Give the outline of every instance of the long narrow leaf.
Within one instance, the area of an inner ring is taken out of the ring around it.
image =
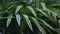
[[[58,15],[52,14],[51,18],[50,18],[54,25],[55,24],[58,28],[57,23],[57,17],[56,16]]]
[[[39,20],[42,21],[46,26],[50,28],[54,31],[54,28],[51,26],[45,21],[41,19]]]
[[[41,9],[37,8],[36,9],[47,17],[48,17],[46,13],[44,13]]]
[[[21,18],[19,14],[17,16],[16,14],[16,19],[19,26],[20,26]]]
[[[49,9],[45,9],[48,11],[56,15],[60,15],[60,10],[55,8],[50,7]]]
[[[45,3],[41,3],[42,8],[45,10],[47,9]]]
[[[50,7],[49,10],[46,6],[45,3],[41,3],[42,6],[45,11],[48,11],[56,15],[60,15],[60,10],[55,8]]]
[[[40,5],[40,1],[39,0],[35,0],[36,4],[36,6],[38,9]]]
[[[7,27],[8,27],[11,21],[13,16],[11,14],[9,17],[8,15],[7,23]]]
[[[42,34],[46,34],[45,30],[41,27],[39,23],[35,18],[31,17],[31,18],[34,22],[35,24],[41,32]]]
[[[15,13],[15,14],[19,11],[22,6],[22,5],[18,6],[17,7]]]
[[[32,13],[36,18],[37,16],[33,8],[29,6],[26,7],[30,9],[28,10],[31,10]]]
[[[31,30],[32,32],[33,30],[33,29],[30,21],[27,15],[23,15],[26,20],[27,23]]]
[[[59,34],[60,34],[60,29],[58,28],[56,28],[55,31]]]
[[[2,7],[4,11],[6,7],[6,1],[5,0],[1,0],[2,2]]]
[[[60,27],[60,20],[58,20],[59,24],[59,29]]]
[[[11,5],[11,6],[6,9],[8,10],[10,9],[15,5]]]
[[[53,34],[51,30],[46,27],[44,28],[50,33],[48,34]]]

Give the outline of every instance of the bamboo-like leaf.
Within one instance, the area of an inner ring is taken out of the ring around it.
[[[59,24],[59,29],[60,27],[60,20],[58,20]]]
[[[33,30],[33,29],[30,21],[27,15],[23,15],[26,20],[27,23],[31,30],[32,32]]]
[[[40,1],[39,0],[35,0],[36,4],[36,6],[38,9],[40,5]]]
[[[2,33],[0,32],[0,34],[4,34]]]
[[[42,34],[46,34],[45,30],[41,27],[39,23],[35,18],[31,17],[31,18],[34,22],[35,24],[41,32]]]
[[[11,21],[13,16],[11,14],[9,17],[8,15],[7,23],[7,27],[8,27]]]
[[[57,27],[57,17],[56,16],[58,15],[52,14],[51,18],[50,18],[54,25],[55,24]]]
[[[7,6],[8,5],[15,4],[20,2],[21,1],[16,1],[14,2],[8,2]]]
[[[5,0],[1,0],[2,2],[2,7],[4,11],[6,7],[6,1]]]
[[[48,17],[46,13],[44,13],[41,9],[37,8],[36,9],[47,17]]]
[[[17,16],[16,14],[16,19],[19,26],[20,26],[21,18],[19,14]]]
[[[37,16],[33,8],[29,6],[26,7],[30,9],[28,10],[31,10],[32,13],[36,18]]]
[[[39,20],[42,21],[46,26],[50,28],[54,31],[54,28],[51,26],[45,21],[41,19]]]
[[[44,28],[50,33],[48,34],[53,34],[51,30],[46,27]]]
[[[26,27],[26,23],[24,21],[21,23],[20,34],[24,31]]]
[[[50,7],[49,9],[47,8],[46,7],[45,3],[41,3],[42,6],[44,10],[48,11],[56,15],[60,15],[60,10],[59,10],[55,8]]]
[[[58,28],[56,28],[55,31],[59,34],[60,34],[60,29]]]
[[[29,2],[32,2],[34,0],[29,0]]]
[[[51,4],[53,5],[49,5],[52,6],[60,6],[60,4]]]
[[[7,10],[11,9],[14,5],[12,5],[9,7],[8,8]]]
[[[18,13],[19,10],[21,9],[22,5],[19,6],[18,5],[15,11],[15,14]]]
[[[41,3],[42,8],[45,10],[47,9],[45,3]]]
[[[53,16],[55,19],[56,20],[57,20],[56,17],[57,16],[53,14]]]
[[[50,8],[46,10],[56,15],[60,15],[60,10],[55,8],[50,7]]]

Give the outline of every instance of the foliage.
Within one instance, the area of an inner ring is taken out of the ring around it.
[[[60,34],[60,18],[59,20],[60,16],[60,1],[56,0],[0,0],[0,32],[3,34]]]

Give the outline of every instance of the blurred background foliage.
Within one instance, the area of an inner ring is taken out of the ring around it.
[[[60,34],[60,0],[0,0],[0,34]]]

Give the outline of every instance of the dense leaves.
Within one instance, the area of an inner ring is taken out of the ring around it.
[[[0,25],[0,34],[60,34],[60,1],[58,0],[0,0],[0,22],[1,20]]]

